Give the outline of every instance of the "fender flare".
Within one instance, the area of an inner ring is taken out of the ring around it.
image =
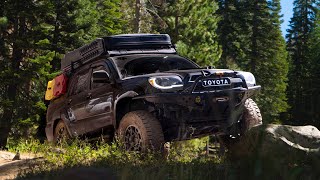
[[[51,134],[50,132],[51,138],[50,138],[52,142],[54,138],[54,134],[55,128],[56,126],[59,121],[63,121],[63,122],[66,126],[67,131],[71,138],[75,134],[71,133],[70,126],[70,122],[67,117],[66,117],[64,113],[63,114],[61,111],[60,116],[59,118],[54,118],[56,119],[51,122],[53,122],[49,131],[48,131],[49,133],[51,129]]]
[[[116,110],[118,102],[125,98],[131,98],[135,97],[139,95],[137,92],[133,91],[128,91],[122,94],[117,96],[114,101],[113,116],[113,121],[112,123],[115,129],[116,129],[116,117],[117,119],[116,115],[117,109]]]

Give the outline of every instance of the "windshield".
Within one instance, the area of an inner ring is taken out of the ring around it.
[[[184,58],[177,55],[133,55],[129,56],[124,56],[113,58],[115,64],[118,68],[122,78],[133,76],[148,74],[153,73],[164,72],[173,70],[196,69],[200,68],[196,65],[196,64]]]

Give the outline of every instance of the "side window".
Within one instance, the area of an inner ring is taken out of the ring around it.
[[[92,75],[94,71],[103,70],[107,71],[109,74],[110,76],[110,73],[108,69],[102,65],[100,65],[92,68],[91,81],[91,89],[95,89],[103,86],[107,84],[103,83],[93,83]]]
[[[72,90],[72,95],[74,95],[78,94],[87,90],[88,86],[89,74],[89,70],[87,70],[83,72],[76,75],[77,76],[76,79],[75,85]]]

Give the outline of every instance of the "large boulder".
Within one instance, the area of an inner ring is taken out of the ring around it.
[[[316,127],[310,126],[296,126],[278,125],[270,124],[270,125],[254,127],[251,130],[229,149],[228,154],[228,159],[233,165],[235,164],[237,168],[235,174],[243,179],[320,179],[320,132]]]
[[[281,157],[285,156],[291,158],[319,158],[320,161],[320,131],[316,127],[312,126],[295,126],[281,125],[269,124],[271,125],[254,127],[233,146],[230,150],[233,157],[237,157],[242,158],[242,157],[255,155],[269,157],[271,156],[275,158]]]

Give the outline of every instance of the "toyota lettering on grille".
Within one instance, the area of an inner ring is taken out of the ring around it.
[[[230,79],[228,78],[221,78],[219,79],[207,79],[202,81],[202,86],[204,87],[217,86],[221,86],[230,85],[231,83]]]

